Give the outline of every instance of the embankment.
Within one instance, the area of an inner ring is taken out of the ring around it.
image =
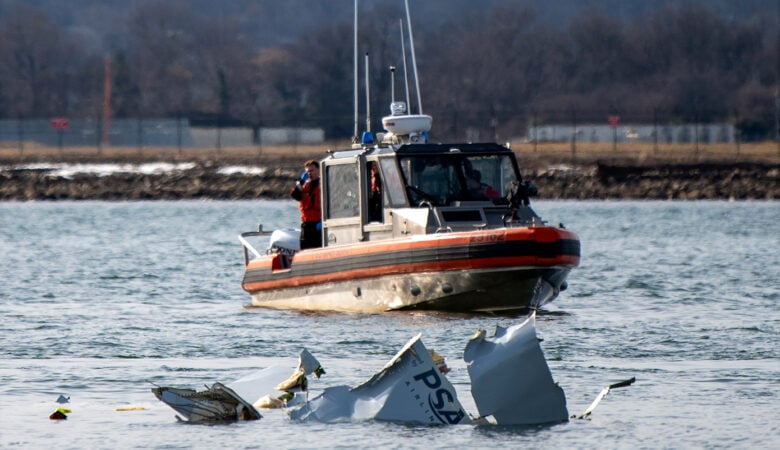
[[[780,198],[780,165],[765,163],[714,163],[633,165],[596,163],[582,166],[556,166],[525,171],[524,176],[538,186],[540,199],[682,199],[686,200],[721,199],[747,200],[751,199],[772,200]],[[0,171],[0,200],[11,201],[50,200],[109,200],[250,199],[265,198],[269,199],[288,198],[288,191],[300,170],[290,166],[268,170],[260,174],[227,172],[218,164],[197,164],[190,168],[161,173],[117,172],[101,175],[93,173],[76,173],[66,176],[57,175],[53,170],[10,167]]]

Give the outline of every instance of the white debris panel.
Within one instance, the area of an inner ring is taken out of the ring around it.
[[[364,383],[354,388],[339,386],[329,388],[300,408],[290,412],[291,418],[299,420],[314,420],[329,423],[333,422],[370,420],[391,421],[431,425],[448,425],[472,422],[465,412],[457,397],[454,387],[440,371],[422,342],[419,334],[408,342],[384,368]]]
[[[526,425],[568,421],[568,414],[564,392],[554,381],[539,344],[535,329],[535,312],[522,323],[507,328],[497,327],[494,337],[486,338],[484,332],[478,332],[476,336],[470,340],[465,349],[464,356],[471,381],[471,391],[481,417],[492,417],[498,425]]]

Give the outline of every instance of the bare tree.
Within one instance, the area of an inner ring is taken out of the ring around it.
[[[139,96],[139,111],[143,116],[165,116],[174,115],[190,110],[193,105],[191,101],[196,92],[198,49],[195,44],[202,25],[186,5],[176,2],[160,2],[144,3],[134,11],[129,22],[129,37],[130,51],[128,57],[131,66],[135,69]]]
[[[253,76],[252,58],[255,53],[255,47],[234,20],[219,18],[203,25],[196,39],[196,45],[198,49],[198,73],[204,96],[200,105],[212,114],[216,114],[221,121],[246,121],[252,118],[254,106],[253,99],[248,95]]]
[[[416,44],[425,112],[435,116],[437,138],[464,138],[466,125],[474,127],[480,138],[504,138],[519,133],[531,120],[598,121],[615,112],[635,120],[730,121],[739,110],[740,120],[760,123],[767,131],[774,126],[774,92],[780,80],[780,41],[776,14],[756,15],[756,5],[770,2],[751,2],[752,16],[702,3],[647,1],[638,6],[615,0],[600,2],[600,11],[571,0],[553,12],[538,0],[528,2],[448,0],[446,11],[434,0],[413,7]],[[36,0],[37,6],[0,0],[0,117],[43,117],[61,114],[95,116],[102,101],[103,57],[112,55],[113,111],[120,117],[198,116],[226,123],[323,126],[330,138],[352,135],[352,56],[351,2],[250,0],[216,3],[205,0],[147,0],[109,6],[76,0],[68,10],[49,8],[54,0]],[[360,53],[370,52],[372,124],[386,113],[390,87],[388,65],[401,66],[398,19],[404,16],[396,0],[379,0],[361,5]],[[97,22],[108,13],[111,17],[90,28],[84,21]]]
[[[9,116],[24,117],[44,117],[68,112],[69,87],[75,74],[70,69],[69,63],[76,55],[76,47],[61,27],[52,22],[42,10],[26,5],[19,5],[6,16],[0,25],[0,83],[3,87],[2,95],[10,110],[5,113]]]

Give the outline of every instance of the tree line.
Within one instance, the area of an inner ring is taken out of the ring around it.
[[[609,115],[620,115],[622,122],[733,122],[747,139],[774,139],[780,64],[780,40],[776,15],[737,17],[701,4],[671,4],[629,19],[612,17],[596,10],[586,10],[560,24],[540,19],[537,9],[522,2],[497,2],[437,21],[435,25],[413,12],[414,35],[424,112],[434,116],[434,135],[441,140],[463,138],[469,129],[491,138],[517,136],[529,125],[549,122],[603,123]],[[22,3],[0,17],[0,119],[67,117],[100,117],[103,111],[105,67],[110,67],[112,117],[125,118],[177,117],[212,126],[322,126],[330,138],[345,138],[353,134],[353,53],[351,17],[314,26],[287,42],[263,45],[247,32],[238,14],[198,15],[184,2],[144,1],[115,18],[109,26],[117,31],[106,37],[84,27],[66,27],[53,20],[46,9]],[[395,66],[395,99],[405,97],[401,53],[401,4],[381,4],[361,15],[359,54],[369,53],[372,124],[389,112],[391,85],[390,65]],[[365,119],[364,68],[360,57],[361,127]],[[411,111],[419,110],[412,82]]]

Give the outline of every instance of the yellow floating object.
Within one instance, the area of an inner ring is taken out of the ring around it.
[[[116,411],[137,411],[146,410],[146,408],[142,406],[122,406],[116,408]]]
[[[53,412],[49,417],[52,420],[66,420],[68,416],[64,413],[66,412],[70,412],[70,410],[68,409],[63,408],[59,408]]]
[[[303,391],[306,391],[307,383],[304,370],[303,369],[299,369],[286,380],[281,383],[274,388],[280,391],[285,391],[290,390],[295,388],[299,388]]]
[[[258,409],[276,409],[285,407],[285,402],[278,398],[271,397],[270,395],[266,395],[258,400],[253,406]]]

